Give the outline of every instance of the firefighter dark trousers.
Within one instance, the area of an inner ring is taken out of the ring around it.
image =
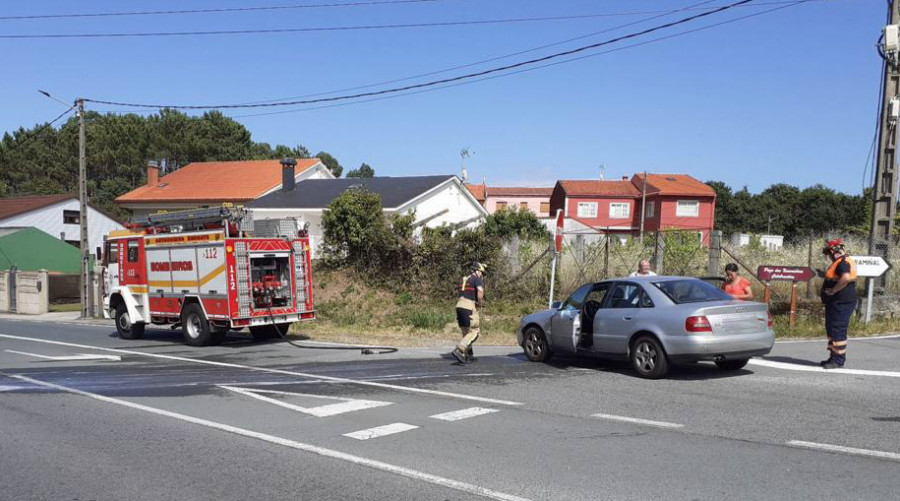
[[[847,340],[847,335],[849,323],[852,314],[855,307],[855,302],[840,302],[825,304],[825,326],[828,342],[827,348],[830,353],[830,359],[840,366],[844,365],[846,360]]]

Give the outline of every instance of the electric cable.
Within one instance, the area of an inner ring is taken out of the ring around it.
[[[748,4],[756,0],[739,0],[739,1],[705,12],[622,36],[569,50],[555,53],[545,56],[476,72],[438,80],[389,89],[326,98],[270,103],[213,105],[169,105],[134,103],[120,102],[86,98],[85,102],[115,106],[142,108],[203,109],[228,109],[272,107],[340,101],[364,97],[389,94],[428,87],[470,79],[512,69],[523,67],[601,47],[641,36],[687,23],[732,9],[741,5]],[[798,0],[798,3],[805,3],[813,0]]]
[[[430,88],[410,92],[348,102],[338,103],[319,106],[269,112],[235,115],[229,115],[233,118],[243,118],[302,112],[349,105],[358,104],[424,93],[439,90],[511,76],[540,69],[581,60],[659,42],[686,35],[741,21],[816,0],[794,0],[789,4],[701,27],[680,32],[595,53],[518,70],[497,75]]]
[[[1,152],[0,153],[0,161],[9,153],[28,143],[48,128],[75,109],[74,105],[61,114],[49,122],[46,123],[37,130],[30,134],[23,141],[16,140],[12,147]]]
[[[301,4],[278,6],[243,7],[229,8],[181,10],[151,11],[116,12],[90,13],[75,14],[77,13],[61,14],[8,16],[0,16],[0,21],[9,20],[57,19],[66,18],[122,17],[129,16],[170,15],[220,13],[235,13],[259,11],[268,11],[301,9],[370,6],[381,5],[427,3],[439,2],[445,0],[371,0],[340,3]]]

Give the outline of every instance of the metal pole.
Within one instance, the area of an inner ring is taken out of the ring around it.
[[[646,211],[646,193],[647,177],[647,173],[645,170],[643,178],[642,197],[640,225],[640,235],[639,239],[641,244],[643,245],[644,237],[644,231]]]
[[[551,276],[550,291],[548,305],[548,309],[553,307],[552,306],[554,296],[555,276],[556,272],[557,262],[558,253],[554,250],[554,254],[551,266]]]
[[[891,101],[900,96],[900,55],[895,51],[883,51],[886,60],[883,64],[883,93],[881,97],[880,125],[878,135],[878,154],[874,179],[872,216],[869,243],[869,254],[888,258],[892,244],[894,223],[897,207],[898,174],[896,153],[897,145],[897,121],[890,116]],[[895,0],[891,0],[888,5],[887,25],[900,25],[900,4]],[[880,286],[886,288],[888,282],[887,273],[879,279]]]
[[[865,324],[868,325],[871,319],[871,312],[872,314],[873,301],[874,277],[867,278],[867,303],[865,319]]]
[[[79,134],[79,191],[80,213],[79,217],[80,223],[81,271],[81,286],[80,291],[81,317],[86,318],[90,317],[92,313],[91,303],[89,267],[90,263],[90,246],[88,236],[88,208],[87,203],[85,137],[84,106],[84,100],[80,98],[76,101],[78,108]]]
[[[790,311],[789,322],[789,326],[792,330],[794,328],[796,312],[797,298],[797,282],[792,280],[791,294]]]
[[[813,249],[813,233],[814,232],[810,231],[808,245],[808,267],[812,269]],[[806,282],[806,296],[809,301],[812,297],[812,281],[811,279]]]

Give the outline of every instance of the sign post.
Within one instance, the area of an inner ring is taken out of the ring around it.
[[[550,291],[548,304],[548,308],[552,308],[552,305],[554,297],[555,275],[557,266],[557,260],[562,248],[564,221],[564,215],[562,210],[558,208],[556,216],[556,223],[553,242],[554,250],[553,258],[551,266],[551,272]]]
[[[891,264],[885,260],[882,256],[850,256],[849,258],[855,262],[857,266],[857,277],[867,277],[867,303],[865,321],[866,326],[870,322],[873,302],[874,279],[880,277],[891,268]]]
[[[790,328],[794,327],[796,315],[797,297],[797,282],[807,282],[815,276],[815,272],[810,267],[781,266],[763,265],[758,267],[757,272],[758,279],[765,283],[765,295],[764,300],[768,304],[770,297],[769,285],[771,281],[791,281],[791,297],[789,323]]]

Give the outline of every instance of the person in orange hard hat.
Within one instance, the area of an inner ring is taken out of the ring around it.
[[[856,290],[857,268],[855,263],[845,251],[844,245],[841,239],[834,239],[826,242],[822,252],[832,262],[825,273],[820,295],[825,307],[825,327],[828,343],[829,358],[819,363],[825,370],[843,367],[846,362],[847,340],[847,333],[850,319],[857,302]]]

